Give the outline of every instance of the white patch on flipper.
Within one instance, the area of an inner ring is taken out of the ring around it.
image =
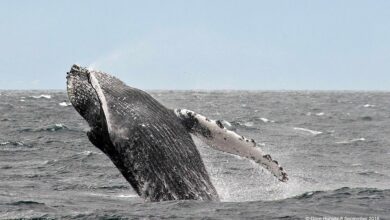
[[[211,147],[217,150],[229,153],[250,159],[261,165],[267,169],[281,181],[285,182],[288,180],[287,173],[279,165],[277,161],[273,160],[269,154],[265,154],[256,143],[253,139],[248,139],[236,133],[225,128],[219,120],[211,120],[201,115],[189,110],[183,109],[175,109],[174,111],[177,117],[182,120],[187,120],[192,118],[196,120],[198,124],[194,126],[199,126],[206,129],[210,132],[210,136],[206,136],[201,133],[196,129],[192,130],[194,135],[201,139],[204,142]]]

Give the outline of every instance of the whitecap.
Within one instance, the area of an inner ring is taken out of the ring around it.
[[[320,131],[311,130],[306,128],[294,127],[294,130],[302,131],[307,132],[313,135],[318,135],[324,133]]]
[[[220,121],[225,128],[229,130],[236,130],[236,128],[233,121],[231,124],[229,121],[224,120],[220,120]],[[233,122],[233,126],[232,124]]]
[[[252,122],[246,122],[245,121],[244,126],[250,127],[254,126],[254,123]]]
[[[48,95],[42,94],[38,96],[30,96],[33,98],[38,99],[43,98],[47,99],[51,99],[51,95]]]
[[[126,194],[128,195],[120,194],[122,195],[117,195],[117,197],[122,198],[130,198],[139,197],[137,195],[131,194]]]
[[[62,128],[66,127],[66,126],[60,123],[59,124],[55,124],[55,127],[58,128]]]
[[[357,138],[355,139],[348,140],[336,142],[336,144],[348,144],[358,142],[362,142],[367,140],[364,138]]]
[[[88,151],[83,151],[77,154],[88,156],[89,156],[93,154],[103,154],[101,153],[96,152],[92,151],[90,151],[86,150]]]
[[[79,154],[88,156],[93,154],[93,152],[91,151],[84,151],[80,153]]]
[[[52,132],[60,130],[68,129],[67,126],[64,125],[64,124],[58,123],[60,124],[49,125],[49,126],[38,129],[38,131],[52,131]]]
[[[110,197],[111,195],[100,193],[94,193],[84,192],[86,193],[82,193],[84,194],[92,196],[103,197]]]
[[[275,121],[267,119],[268,118],[258,118],[265,123],[271,122],[272,123],[276,122]]]
[[[260,118],[260,120],[266,123],[269,122],[269,119],[265,118]]]
[[[60,103],[59,104],[59,105],[64,107],[71,106],[71,103],[67,102],[62,102]]]
[[[355,163],[350,166],[361,166],[363,165],[359,163]]]
[[[43,161],[43,165],[47,165],[51,163],[57,162],[59,160],[56,159],[52,159],[54,160],[45,160]]]
[[[316,116],[324,116],[326,114],[323,112],[319,112],[321,113],[316,113]]]
[[[231,123],[225,120],[223,120],[221,121],[224,126],[226,127],[230,127],[233,125]]]
[[[11,141],[6,141],[1,143],[0,142],[0,146],[11,145],[18,146],[22,146],[25,144],[22,142],[18,141],[14,142],[14,141],[9,142]]]
[[[366,104],[362,107],[368,108],[375,107],[375,105],[370,104]]]

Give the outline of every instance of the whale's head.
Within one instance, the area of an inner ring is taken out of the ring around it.
[[[77,65],[73,65],[70,70],[67,74],[67,90],[68,96],[70,101],[74,107],[79,113],[88,123],[92,128],[95,127],[100,120],[101,114],[100,115],[101,108],[100,102],[97,93],[93,87],[90,78],[91,72],[86,68],[81,67]]]

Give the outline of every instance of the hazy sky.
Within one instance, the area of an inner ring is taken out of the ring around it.
[[[220,89],[293,90],[297,89],[322,90],[390,90],[390,1],[326,0],[322,1],[302,0],[287,1],[207,0],[116,1],[54,0],[41,1],[1,0],[0,8],[0,89],[65,89],[65,77],[72,64],[76,63],[114,74],[129,85],[143,89]]]

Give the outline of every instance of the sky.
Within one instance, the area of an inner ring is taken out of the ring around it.
[[[251,0],[153,0],[132,1],[42,0],[0,0],[0,89],[66,89],[66,73],[74,63],[113,74],[131,86],[144,89],[255,90],[390,90],[390,1],[384,0],[369,1],[349,0],[275,0],[269,1]]]

